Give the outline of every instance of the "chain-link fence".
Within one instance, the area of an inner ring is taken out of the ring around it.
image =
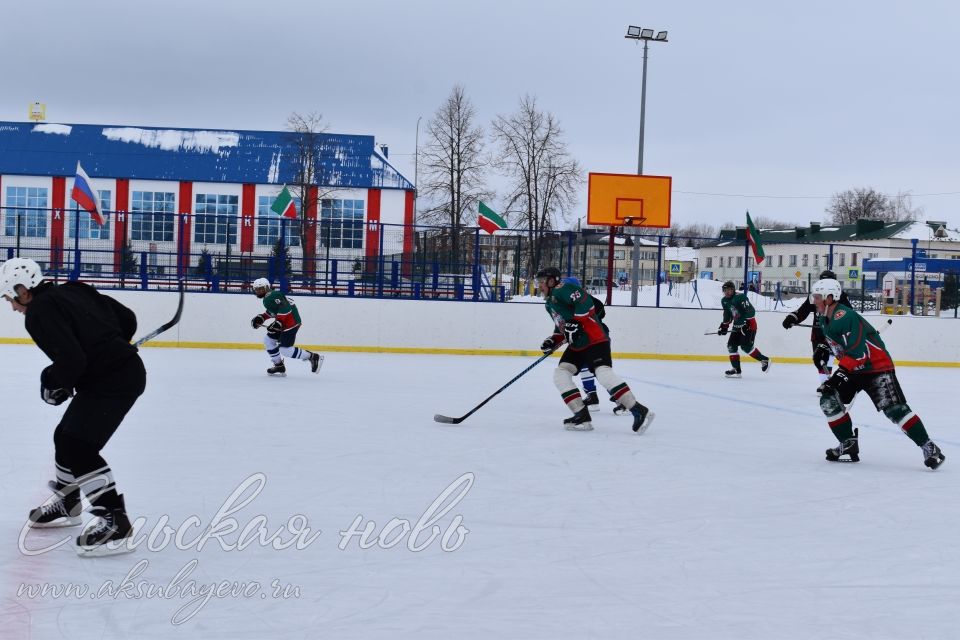
[[[697,238],[660,234],[645,228],[611,235],[608,229],[533,233],[520,229],[507,229],[488,234],[475,227],[456,228],[355,222],[352,227],[329,221],[173,213],[155,204],[153,213],[107,212],[108,223],[100,228],[83,211],[8,207],[3,210],[2,255],[33,257],[52,279],[83,279],[105,287],[171,288],[182,281],[189,290],[246,291],[255,278],[266,277],[284,290],[303,294],[495,301],[532,300],[536,292],[535,272],[546,266],[558,267],[563,275],[576,278],[595,295],[616,304],[650,306],[720,308],[720,283],[729,280],[750,294],[758,309],[782,310],[797,307],[824,270],[833,270],[856,309],[868,312],[958,315],[960,247],[936,241],[886,241],[874,243],[768,243],[763,261],[757,264],[745,237]]]

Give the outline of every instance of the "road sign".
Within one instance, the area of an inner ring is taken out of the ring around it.
[[[848,280],[859,280],[860,276],[859,268],[849,268],[848,271]]]
[[[664,228],[670,228],[670,221],[672,178],[668,176],[644,176],[629,174],[590,173],[588,177],[588,223],[592,225],[633,226]]]
[[[669,267],[669,271],[671,275],[682,275],[682,263],[677,261],[669,261],[668,263]]]

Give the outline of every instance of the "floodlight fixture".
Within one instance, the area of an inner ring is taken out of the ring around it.
[[[625,37],[628,38],[632,38],[636,39],[640,37],[641,28],[637,26],[628,26],[627,33]]]
[[[655,39],[655,40],[660,41],[666,41],[667,39],[667,31],[661,31],[656,34]]]
[[[645,39],[652,39],[654,35],[654,30],[652,29],[642,29],[640,34],[640,38]]]

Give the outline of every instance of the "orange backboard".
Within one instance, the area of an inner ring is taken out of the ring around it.
[[[668,176],[653,176],[629,174],[588,173],[588,224],[595,225],[624,226],[637,226],[663,228],[670,228],[672,178]]]

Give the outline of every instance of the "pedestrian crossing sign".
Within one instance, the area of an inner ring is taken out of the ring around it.
[[[682,263],[678,261],[669,261],[669,273],[672,275],[682,275]]]
[[[849,268],[848,271],[848,280],[859,280],[860,277],[858,268]]]

